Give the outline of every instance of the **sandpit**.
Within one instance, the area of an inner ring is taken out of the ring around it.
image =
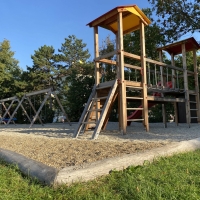
[[[145,131],[141,123],[132,123],[130,127],[127,127],[127,135],[121,135],[118,130],[118,123],[113,122],[109,122],[106,131],[101,132],[97,140],[91,140],[91,131],[81,136],[77,139],[72,138],[73,132],[77,125],[77,123],[72,123],[72,127],[68,124],[57,123],[55,124],[35,125],[31,128],[27,125],[14,125],[12,124],[7,126],[3,125],[0,126],[0,148],[10,150],[23,155],[29,158],[55,168],[60,169],[71,166],[79,166],[108,158],[112,158],[134,153],[140,153],[152,149],[165,146],[165,145],[182,141],[194,139],[200,137],[200,124],[192,124],[190,129],[186,124],[181,124],[177,127],[174,123],[168,123],[168,128],[163,128],[163,123],[158,123],[150,124],[150,132]]]

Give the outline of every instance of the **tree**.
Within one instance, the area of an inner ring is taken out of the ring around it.
[[[191,1],[187,0],[148,0],[152,5],[153,9],[158,17],[157,22],[159,23],[162,28],[162,33],[166,36],[169,41],[172,39],[172,40],[176,40],[178,39],[185,34],[189,32],[193,33],[196,32],[200,32],[200,0],[195,0]]]
[[[29,82],[29,86],[28,90],[39,90],[55,86],[55,80],[57,77],[58,73],[57,66],[55,61],[55,57],[54,53],[55,51],[53,47],[54,46],[47,46],[45,45],[36,50],[33,56],[32,54],[31,57],[33,61],[33,66],[31,67],[27,67]]]
[[[67,67],[67,69],[77,65],[77,64],[86,62],[89,59],[90,55],[88,49],[85,50],[86,45],[81,39],[77,39],[75,35],[69,35],[68,38],[65,38],[65,42],[63,43],[62,44],[60,49],[57,50],[61,53],[56,55],[56,61],[61,63],[60,64],[66,69]]]
[[[92,90],[93,86],[95,82],[94,77],[94,64],[90,62],[79,65],[71,69],[71,71],[70,75],[66,77],[66,84],[63,86],[68,85],[68,89],[66,93],[66,102],[65,106],[67,107],[67,112],[71,121],[78,121],[83,111],[84,107],[87,102]]]
[[[11,50],[10,42],[8,40],[4,40],[4,41],[0,43],[0,74],[1,72],[0,81],[0,85],[1,85],[0,89],[1,99],[6,98],[17,95],[15,94],[20,91],[23,84],[21,81],[21,77],[22,71],[19,67],[18,65],[19,61],[14,58],[14,52],[12,51]]]

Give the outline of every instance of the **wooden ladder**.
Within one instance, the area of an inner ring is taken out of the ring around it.
[[[84,133],[88,128],[91,124],[92,125],[94,130],[92,135],[92,139],[97,139],[98,136],[103,126],[105,126],[106,120],[107,117],[110,111],[115,98],[116,98],[116,93],[118,84],[117,79],[113,81],[105,82],[93,87],[93,89],[86,105],[80,119],[79,120],[77,127],[74,132],[74,136],[72,137],[76,138],[78,137],[80,133]],[[106,97],[104,95],[107,93]]]
[[[198,114],[197,114],[196,118],[194,115],[193,118],[191,112],[194,111],[199,112],[198,106],[197,103],[197,96],[196,98],[197,94],[195,93],[189,93],[189,97],[190,109],[190,120],[195,119],[197,119],[197,122],[200,120]],[[195,96],[195,100],[192,100],[191,102],[191,96]],[[194,105],[195,103],[195,108],[190,108],[192,107],[191,104],[193,104]]]
[[[139,110],[143,111],[142,103],[143,97],[126,97],[127,101],[128,99],[133,100],[140,100],[141,102],[141,107],[133,108],[131,108],[127,107],[127,111],[130,110],[134,111],[134,113],[138,111]],[[127,123],[129,126],[131,122],[144,121],[144,119],[142,118],[138,118],[140,119],[127,119]],[[142,92],[142,87],[136,86],[127,86],[125,87],[132,88],[135,90],[141,90]]]

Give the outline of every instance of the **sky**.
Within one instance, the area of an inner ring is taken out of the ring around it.
[[[5,39],[10,40],[11,50],[15,52],[15,57],[19,62],[19,67],[26,71],[26,66],[33,66],[31,55],[34,55],[34,51],[39,49],[42,45],[53,46],[57,52],[61,45],[69,35],[75,35],[77,39],[82,39],[84,44],[85,42],[91,55],[91,61],[94,57],[94,48],[93,29],[85,25],[87,24],[108,11],[118,6],[136,4],[140,9],[150,7],[150,5],[147,0],[103,0],[99,1],[91,0],[49,0],[0,0],[1,12],[0,22],[1,26],[0,37],[0,43]],[[102,29],[99,32],[100,42],[109,35],[112,37],[112,33]],[[191,38],[191,35],[187,36]]]

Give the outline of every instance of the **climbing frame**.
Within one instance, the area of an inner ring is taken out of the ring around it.
[[[193,38],[158,49],[160,53],[160,61],[152,60],[146,56],[145,43],[145,26],[149,25],[151,22],[143,12],[135,5],[130,5],[128,6],[120,6],[113,9],[89,23],[87,24],[94,29],[94,49],[95,53],[94,57],[95,67],[95,84],[93,90],[80,119],[77,128],[74,132],[74,137],[78,137],[78,135],[90,129],[94,129],[92,138],[96,140],[102,128],[104,129],[109,118],[109,112],[115,99],[118,97],[119,130],[122,134],[126,134],[127,123],[129,126],[132,121],[142,121],[146,131],[149,131],[149,108],[158,103],[162,103],[164,127],[167,127],[166,118],[166,112],[165,105],[168,101],[175,105],[175,111],[177,108],[177,103],[185,103],[186,107],[187,122],[190,127],[190,108],[189,95],[193,93],[196,95],[196,109],[198,122],[200,121],[199,100],[199,91],[197,70],[196,61],[196,52],[200,47],[198,43]],[[100,83],[101,74],[100,73],[100,63],[104,63],[116,67],[116,78],[113,80],[114,85],[110,87],[108,96],[102,107],[101,101],[95,101],[100,97],[98,91],[102,84],[108,85],[113,81]],[[116,48],[115,50],[104,55],[99,55],[99,27],[109,30],[115,35],[116,41]],[[137,55],[124,51],[123,36],[136,30],[140,30],[140,50],[141,54]],[[171,65],[163,63],[162,55],[162,51],[167,49],[169,47],[174,47],[174,49],[179,50],[183,57],[183,67],[176,67],[172,56],[172,61]],[[194,71],[190,72],[187,68],[186,61],[186,53],[188,50],[192,50],[194,54]],[[161,70],[153,71],[157,79],[155,88],[148,84],[147,81],[148,77],[151,77],[152,70],[146,68],[150,65],[154,65],[156,70],[158,68]],[[139,75],[137,80],[126,80],[124,75],[127,68],[134,70]],[[188,82],[187,75],[192,74],[195,78],[195,91],[188,91]],[[182,74],[184,85],[183,91],[176,88],[175,83],[178,78],[178,73]],[[127,90],[130,88],[135,91],[140,91],[140,96],[127,96]],[[129,107],[129,101],[140,101],[141,105],[139,108]],[[136,66],[130,63],[125,63],[125,58],[136,60],[139,64]],[[171,81],[167,81],[169,76],[168,68],[172,71],[171,77]],[[130,110],[135,111],[132,116],[127,116]],[[108,58],[115,56],[115,61]],[[177,111],[176,111],[176,123],[178,120]],[[149,96],[147,92],[151,92],[154,94]],[[180,98],[182,94],[184,94],[184,98]]]

